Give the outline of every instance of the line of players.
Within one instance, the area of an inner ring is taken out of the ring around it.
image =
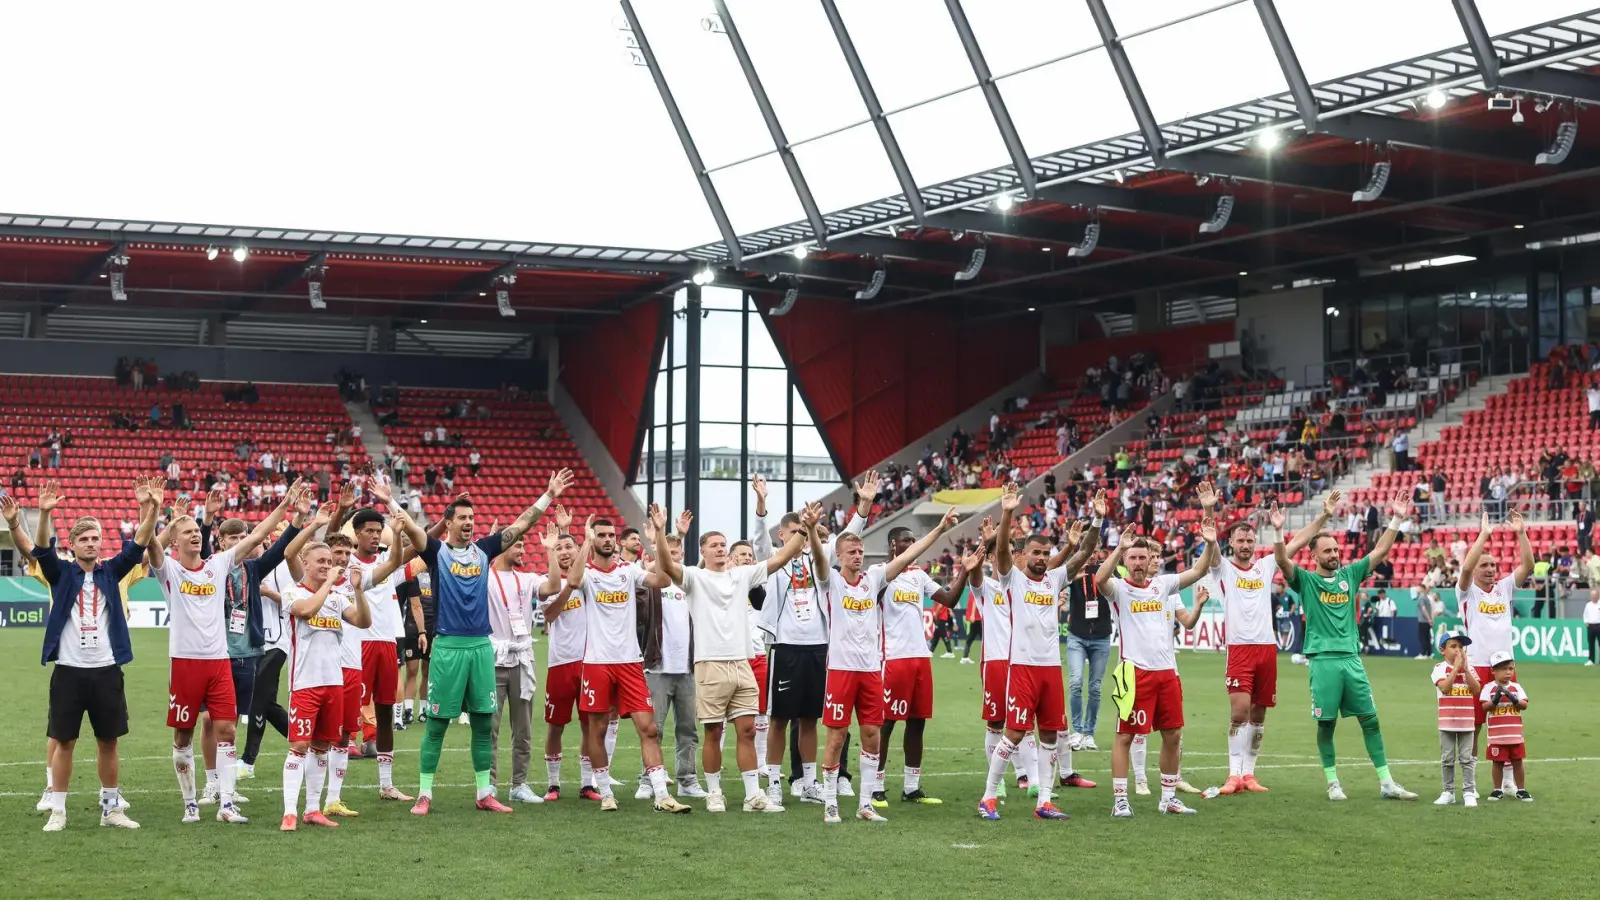
[[[720,772],[721,723],[734,722],[748,811],[781,811],[782,738],[767,756],[768,791],[762,795],[753,737],[755,717],[782,705],[761,699],[750,635],[785,636],[773,621],[801,621],[795,610],[822,601],[803,617],[825,625],[822,716],[827,731],[820,798],[802,781],[802,796],[823,801],[827,821],[839,821],[837,772],[852,714],[861,722],[861,772],[881,780],[862,795],[857,817],[881,822],[884,722],[907,721],[905,800],[937,804],[919,786],[922,725],[932,712],[932,681],[920,610],[925,595],[952,606],[966,586],[985,612],[984,716],[991,769],[979,813],[994,819],[1007,765],[1032,778],[1039,818],[1064,818],[1051,801],[1052,787],[1082,783],[1056,741],[1064,723],[1057,612],[1067,585],[1093,554],[1105,511],[1101,498],[1086,534],[1080,522],[1056,558],[1040,537],[1024,541],[1022,566],[1014,565],[1010,543],[986,534],[986,546],[966,556],[950,585],[941,587],[913,564],[954,521],[953,514],[919,542],[896,534],[892,562],[864,569],[861,540],[848,531],[827,549],[813,508],[780,524],[781,550],[758,564],[752,546],[709,531],[702,539],[702,569],[681,567],[681,551],[658,553],[651,569],[620,559],[613,525],[592,521],[579,548],[563,513],[545,533],[545,548],[557,563],[543,581],[518,573],[524,535],[571,481],[564,471],[553,476],[547,494],[508,530],[491,536],[500,549],[474,566],[460,562],[471,543],[471,501],[453,502],[436,529],[452,533],[444,545],[391,504],[391,532],[426,551],[422,566],[431,577],[471,582],[456,599],[470,616],[498,610],[506,614],[473,637],[527,638],[532,609],[511,599],[536,595],[550,629],[546,713],[550,800],[559,798],[561,730],[575,705],[583,715],[583,756],[597,762],[580,792],[615,810],[609,771],[616,718],[628,716],[639,732],[647,776],[660,811],[688,811],[669,795],[634,626],[641,589],[682,589],[701,648],[695,654],[696,682],[706,685],[696,715],[707,729],[706,771]],[[354,816],[338,794],[345,766],[338,753],[365,695],[378,701],[380,723],[390,722],[398,667],[393,640],[362,636],[395,632],[379,625],[379,614],[400,616],[394,577],[411,552],[378,555],[384,518],[371,508],[355,514],[356,539],[310,540],[334,522],[337,503],[312,513],[310,486],[297,485],[255,530],[223,526],[215,554],[203,559],[198,523],[182,516],[148,547],[147,559],[171,609],[169,719],[186,823],[199,820],[191,742],[200,709],[209,709],[217,748],[218,820],[245,822],[237,807],[234,676],[226,636],[249,630],[250,612],[235,602],[241,576],[258,580],[265,566],[245,567],[242,560],[285,561],[294,583],[280,594],[291,630],[290,754],[285,764],[285,829],[292,827],[302,780],[308,791],[305,822],[331,827],[330,815]],[[1159,550],[1129,530],[1095,575],[1096,591],[1110,603],[1123,638],[1118,737],[1113,753],[1114,815],[1130,815],[1125,788],[1133,739],[1154,729],[1163,732],[1161,812],[1192,813],[1177,797],[1183,700],[1172,657],[1171,623],[1192,624],[1213,590],[1203,585],[1187,611],[1176,592],[1197,582],[1216,564],[1229,637],[1230,777],[1222,792],[1263,791],[1253,773],[1267,710],[1275,703],[1276,659],[1267,599],[1274,567],[1315,538],[1330,545],[1337,564],[1337,540],[1320,532],[1336,499],[1276,556],[1255,560],[1255,531],[1246,521],[1229,528],[1230,558],[1222,557],[1212,516],[1215,499],[1204,486],[1206,554],[1178,576],[1155,576]],[[1509,641],[1508,593],[1518,576],[1497,580],[1494,560],[1479,550],[1463,604],[1483,654]],[[429,687],[429,720],[447,722],[464,706],[475,722],[496,709],[493,669],[442,670],[436,663]],[[789,574],[780,609],[754,622],[753,590],[781,571]],[[392,784],[392,751],[380,736],[380,797],[410,800]],[[480,770],[479,808],[505,813],[491,786]],[[1004,493],[999,534],[1007,534],[1019,495],[1013,486]],[[656,548],[674,546],[657,509],[651,512]],[[422,797],[413,811],[425,815],[432,797],[425,756]],[[489,575],[517,583],[490,603]],[[265,554],[255,553],[290,514],[294,520]],[[1343,702],[1317,718],[1366,714]],[[1035,734],[1038,754],[1023,765],[1023,737]],[[774,666],[773,680],[781,693],[792,667]],[[141,508],[161,486],[141,484]],[[809,545],[811,572],[794,568]],[[991,552],[995,579],[981,574]],[[386,489],[373,483],[373,495],[387,504]],[[1337,573],[1318,558],[1319,576]],[[1391,539],[1364,562],[1380,560]],[[440,566],[445,549],[458,559]]]

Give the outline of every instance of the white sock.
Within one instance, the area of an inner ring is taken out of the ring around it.
[[[886,773],[883,768],[875,768],[872,772],[873,792],[885,792],[885,779]],[[879,759],[882,759],[881,754]]]
[[[663,766],[655,766],[648,770],[648,775],[655,799],[658,802],[664,800],[668,797],[667,786],[667,776]]]
[[[1018,749],[1017,745],[1001,734],[989,761],[989,768],[983,800],[996,799],[999,785],[1003,782],[1007,766],[1013,764],[1013,758]]]
[[[404,709],[408,712],[414,712],[414,699],[410,698],[404,699]]]
[[[706,781],[706,789],[708,793],[720,793],[720,772],[712,772],[708,771],[705,775]]]
[[[204,788],[208,793],[212,787],[219,785],[219,769],[215,768],[207,768]]]
[[[1057,745],[1058,757],[1057,773],[1062,776],[1071,775],[1074,771],[1072,761],[1072,751],[1069,745],[1058,737]]]
[[[812,784],[816,783],[817,764],[813,762],[808,763],[802,762],[801,766],[802,772],[802,784]]]
[[[583,754],[580,758],[580,788],[585,787],[595,787],[595,780],[590,757]]]
[[[862,751],[858,756],[859,764],[859,769],[863,774],[863,778],[873,778],[872,773],[878,773],[879,754],[870,754]],[[871,802],[871,792],[862,789],[858,796],[860,808],[867,808]],[[881,772],[876,776],[876,783],[881,786]]]
[[[1112,781],[1114,801],[1119,801],[1126,802],[1128,791],[1128,779],[1113,777]]]
[[[67,793],[63,791],[52,791],[50,798],[51,805],[53,811],[58,811],[64,814],[66,810],[66,801]]]
[[[765,715],[756,715],[754,722],[754,739],[757,761],[762,764],[767,757],[769,726],[769,718]]]
[[[393,786],[393,753],[388,753],[379,753],[377,757],[377,763],[380,785],[380,789]]]
[[[1502,782],[1502,790],[1508,793],[1515,793],[1517,789],[1515,782],[1515,777],[1514,772],[1511,766],[1507,765],[1504,770]]]
[[[342,801],[341,791],[348,764],[348,754],[345,748],[332,748],[328,754],[327,789],[325,804],[329,806]]]
[[[1056,745],[1039,743],[1033,761],[1033,773],[1030,784],[1038,789],[1036,807],[1041,807],[1050,801],[1054,784],[1053,771],[1053,762],[1056,756]]]
[[[1253,776],[1260,753],[1260,749],[1264,734],[1264,723],[1250,723],[1246,726],[1249,730],[1249,738],[1244,745],[1245,752],[1243,762],[1244,775]]]
[[[319,752],[313,749],[311,763],[305,774],[306,790],[305,813],[309,814],[314,811],[320,811],[322,807],[322,790],[328,774],[328,751]]]
[[[547,785],[559,787],[560,782],[560,776],[562,760],[562,756],[559,754],[552,756],[546,756],[545,760],[547,767]]]
[[[51,768],[47,762],[46,767],[46,778],[45,789],[49,791],[53,786]]]
[[[824,767],[823,791],[823,798],[825,805],[837,805],[837,784],[839,776],[839,766]]]
[[[1146,768],[1147,756],[1147,746],[1146,735],[1135,735],[1132,740],[1132,744],[1130,748],[1130,763],[1135,781],[1142,784],[1147,782]]]
[[[186,805],[193,805],[196,801],[196,792],[193,766],[194,754],[192,745],[180,748],[175,746],[173,750],[173,763],[182,796]]]
[[[1012,760],[1017,778],[1027,777],[1034,784],[1035,774],[1033,770],[1037,754],[1037,743],[1035,735],[1027,734],[1021,741],[1016,743],[1016,749],[1013,754]]]
[[[985,756],[986,762],[993,759],[994,751],[1003,735],[1001,732],[994,732],[985,729]]]
[[[909,794],[919,789],[921,771],[920,767],[913,767],[907,766],[903,768],[903,793]]]
[[[762,768],[770,786],[774,786],[781,785],[783,778],[782,766],[778,764],[766,764]]]
[[[218,777],[220,792],[220,804],[225,805],[233,805],[234,797],[237,779],[237,764],[238,760],[236,745],[231,742],[218,742],[217,747],[217,755],[219,764]]]
[[[289,750],[283,766],[282,778],[285,815],[296,815],[298,811],[298,800],[305,774],[306,755],[295,751]]]
[[[100,791],[100,803],[102,815],[107,815],[116,809],[120,800],[120,790],[116,787],[105,787],[103,786]]]
[[[1164,803],[1169,801],[1175,799],[1176,787],[1177,783],[1180,779],[1179,774],[1170,774],[1162,772],[1160,776],[1161,784],[1161,801]]]
[[[759,781],[759,770],[741,771],[741,778],[747,800],[761,792]]]
[[[1244,775],[1244,761],[1247,751],[1250,736],[1248,724],[1231,723],[1228,734],[1228,745],[1229,773],[1230,777],[1238,777]]]
[[[592,773],[594,780],[594,786],[598,788],[602,797],[612,796],[612,790],[611,786],[608,767],[601,767],[592,769]]]
[[[620,720],[613,720],[608,722],[606,733],[604,739],[604,746],[606,753],[607,765],[608,771],[615,757],[615,749],[617,741]]]

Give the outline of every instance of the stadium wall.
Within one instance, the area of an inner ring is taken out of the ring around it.
[[[1059,384],[1075,379],[1091,366],[1103,366],[1109,356],[1114,355],[1125,362],[1134,352],[1154,353],[1168,372],[1192,370],[1205,356],[1209,344],[1235,341],[1235,321],[1231,319],[1177,328],[1049,346],[1045,348],[1045,369]]]
[[[1326,309],[1321,285],[1238,298],[1237,338],[1242,342],[1248,330],[1254,352],[1250,365],[1271,369],[1285,379],[1302,385],[1321,383],[1324,379]]]
[[[890,456],[1037,368],[1037,319],[977,322],[912,307],[872,312],[859,310],[849,301],[802,297],[788,315],[764,319],[845,474],[857,473]],[[770,296],[757,300],[763,310],[772,306]]]
[[[562,338],[558,348],[560,364],[559,381],[621,471],[626,474],[638,469],[634,456],[648,397],[671,307],[669,299],[664,303],[644,303],[572,337]]]
[[[537,359],[460,358],[383,353],[303,351],[42,340],[0,339],[0,369],[14,373],[49,375],[112,375],[119,356],[142,356],[154,360],[162,374],[194,370],[203,381],[274,382],[332,384],[341,367],[364,374],[370,384],[382,385],[392,380],[404,386],[478,388],[495,388],[508,381],[542,392],[548,384],[545,362]]]

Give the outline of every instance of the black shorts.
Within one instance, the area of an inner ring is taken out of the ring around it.
[[[827,678],[827,645],[775,645],[770,650],[768,678],[769,717],[787,719],[821,719]]]
[[[114,740],[128,733],[128,716],[123,670],[117,665],[93,668],[76,668],[58,664],[53,667],[49,690],[49,707],[46,735],[58,741],[74,741],[79,738],[83,716],[87,714],[97,740]]]
[[[398,642],[399,657],[401,661],[422,660],[430,659],[432,638],[431,636],[428,642],[429,646],[427,650],[423,650],[419,646],[418,634],[414,627],[414,623],[408,618],[405,624],[405,634]]]

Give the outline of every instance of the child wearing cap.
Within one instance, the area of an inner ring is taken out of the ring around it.
[[[1534,799],[1526,789],[1523,762],[1525,755],[1522,713],[1528,706],[1529,698],[1523,688],[1514,681],[1515,663],[1510,652],[1499,651],[1489,659],[1494,681],[1484,685],[1478,698],[1486,715],[1489,744],[1487,757],[1493,764],[1493,779],[1497,786],[1501,784],[1506,763],[1510,762],[1516,788],[1516,798],[1529,803]],[[1497,787],[1487,798],[1492,801],[1502,799],[1506,793]]]
[[[1456,766],[1460,766],[1462,786],[1462,803],[1468,807],[1477,807],[1475,747],[1475,713],[1478,707],[1477,699],[1482,687],[1468,659],[1466,648],[1472,639],[1464,633],[1445,632],[1440,635],[1439,648],[1445,659],[1433,668],[1431,679],[1436,689],[1438,709],[1438,726],[1440,734],[1443,791],[1434,805],[1450,805],[1456,803],[1455,784]]]

